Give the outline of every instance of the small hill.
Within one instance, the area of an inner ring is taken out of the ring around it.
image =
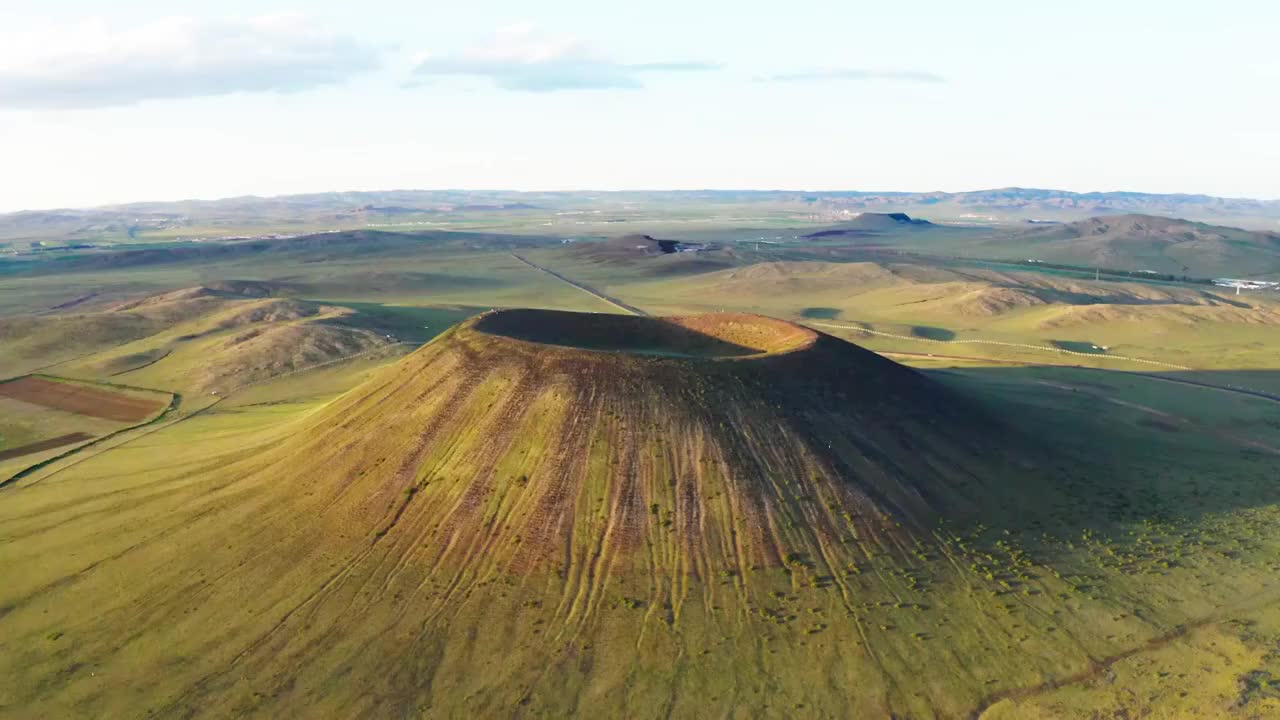
[[[162,292],[131,300],[118,303],[108,308],[108,310],[123,312],[192,300],[198,300],[204,298],[217,297],[221,294],[211,288],[203,286],[198,286],[166,292]]]
[[[1149,270],[1157,273],[1203,277],[1230,276],[1249,276],[1280,271],[1280,233],[1250,231],[1171,218],[1146,215],[1129,214],[1097,217],[1075,222],[1026,229],[1011,236],[987,240],[979,246],[985,250],[1011,256],[1078,265],[1130,270]]]
[[[579,257],[601,261],[632,260],[638,258],[660,257],[664,255],[686,253],[697,253],[717,250],[717,247],[698,243],[692,243],[669,239],[660,239],[644,234],[630,234],[603,241],[575,243],[571,249],[571,254]]]
[[[1066,239],[1093,238],[1122,239],[1148,238],[1165,242],[1186,242],[1202,240],[1220,240],[1229,238],[1262,242],[1277,240],[1275,234],[1253,231],[1248,231],[1167,217],[1137,214],[1093,217],[1085,220],[1039,228],[1033,232],[1038,235]]]
[[[282,291],[281,284],[252,281],[229,281],[205,286],[183,288],[119,302],[91,312],[72,312],[0,318],[0,362],[13,373],[52,365],[73,376],[187,391],[227,390],[324,363],[364,354],[394,342],[370,319],[351,309],[271,296]]]
[[[196,368],[186,380],[185,385],[204,391],[227,391],[275,377],[339,360],[358,356],[388,345],[387,340],[378,334],[363,329],[323,323],[280,324],[267,321],[269,325],[249,329],[213,344],[201,352],[204,362]]]
[[[135,313],[96,313],[58,316],[21,316],[0,318],[0,363],[5,377],[26,373],[41,367],[97,351],[118,344],[146,337],[162,329],[161,324]]]
[[[216,391],[224,393],[258,382],[340,360],[363,355],[394,343],[390,337],[366,326],[365,318],[352,309],[282,298],[222,297],[222,304],[202,314],[165,325],[164,329],[142,340],[106,351],[79,363],[88,370],[106,374],[126,382],[202,393]]]
[[[0,365],[9,373],[16,374],[74,359],[150,337],[175,325],[195,320],[225,308],[228,301],[217,292],[204,287],[182,289],[110,304],[93,309],[82,310],[77,306],[63,312],[33,315],[22,315],[0,318]]]
[[[752,265],[724,270],[692,281],[718,286],[725,291],[736,290],[744,292],[770,292],[787,289],[818,291],[837,289],[855,293],[871,288],[921,283],[947,282],[959,279],[960,275],[949,270],[919,265],[892,263],[854,262],[842,263],[811,261],[778,261],[757,263]]]
[[[271,297],[267,283],[248,285],[233,281],[209,286],[199,286],[155,294],[114,304],[93,315],[132,315],[144,318],[157,327],[163,328],[221,313],[218,322],[219,327],[224,329],[245,324],[268,321],[293,320],[317,313],[315,308],[299,301]]]
[[[1273,305],[1264,292],[1237,298],[1219,287],[1104,281],[1026,271],[1010,272],[981,267],[943,266],[887,262],[854,262],[778,261],[739,266],[714,272],[632,286],[628,296],[642,307],[657,309],[747,307],[782,316],[827,320],[854,320],[912,325],[929,324],[955,329],[1025,332],[1036,334],[1068,325],[1084,327],[1084,319],[1117,314],[1133,317],[1198,319],[1224,325],[1273,324],[1275,318],[1267,308]],[[1072,307],[1089,308],[1094,312],[1068,314],[1081,319],[1079,323],[1059,318],[1057,311]],[[1134,333],[1157,332],[1158,324],[1131,324]]]
[[[257,298],[293,295],[301,291],[301,286],[292,283],[280,281],[249,280],[227,279],[206,284],[208,288],[215,291],[238,296]]]
[[[1046,305],[1050,302],[1039,294],[1025,289],[972,283],[948,283],[925,287],[929,293],[925,296],[899,300],[899,309],[905,312],[907,316],[917,313],[924,317],[932,317],[934,312],[961,318],[984,318],[1001,315],[1016,310]]]
[[[830,228],[807,234],[803,236],[812,239],[844,237],[862,237],[902,231],[922,229],[935,227],[933,223],[922,219],[913,218],[906,214],[897,212],[889,213],[863,212],[853,219]]]
[[[734,251],[713,243],[697,243],[671,239],[661,239],[642,234],[631,234],[600,241],[585,241],[569,244],[558,252],[564,262],[605,270],[620,268],[653,276],[692,275],[718,270],[738,264],[739,259]]]
[[[712,305],[738,303],[748,298],[758,298],[764,301],[793,301],[795,306],[832,306],[838,309],[854,302],[863,305],[862,298],[884,294],[895,297],[906,292],[906,303],[941,294],[945,283],[959,284],[966,279],[964,275],[946,269],[907,264],[862,262],[839,263],[810,261],[776,261],[730,268],[684,278],[654,287],[648,302],[660,304],[675,301]],[[919,287],[924,294],[913,292]]]
[[[228,312],[219,317],[216,328],[221,329],[228,329],[260,323],[282,323],[315,316],[323,311],[322,307],[291,300],[269,299],[269,300],[245,303],[238,303]]]
[[[1048,330],[1068,328],[1094,328],[1117,322],[1130,323],[1150,331],[1154,328],[1174,326],[1206,326],[1218,331],[1229,326],[1280,326],[1280,312],[1274,306],[1262,305],[1237,307],[1224,304],[1217,305],[1168,304],[1164,305],[1108,305],[1104,304],[1078,305],[1056,308],[1042,314],[1036,321],[1036,328]]]

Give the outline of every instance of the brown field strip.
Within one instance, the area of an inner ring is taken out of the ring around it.
[[[70,444],[91,440],[95,436],[82,432],[76,432],[23,445],[18,447],[0,451],[0,461],[3,461],[39,452]]]
[[[59,382],[36,376],[27,376],[0,384],[0,396],[12,398],[21,401],[88,416],[125,422],[140,422],[165,408],[163,400],[132,396],[109,390],[76,383]]]

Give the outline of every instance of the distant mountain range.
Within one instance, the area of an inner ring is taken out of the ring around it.
[[[1262,200],[1218,197],[1196,194],[1157,194],[1134,192],[1092,192],[1080,193],[1058,190],[1010,187],[997,189],[952,193],[939,192],[925,193],[851,193],[847,196],[850,201],[867,205],[932,204],[953,204],[992,209],[1057,209],[1084,210],[1092,213],[1129,212],[1185,214],[1196,209],[1216,212],[1251,213],[1280,217],[1280,200]]]
[[[500,218],[511,229],[512,224],[546,225],[549,218],[578,217],[603,222],[621,222],[617,217],[651,219],[676,211],[688,215],[721,214],[729,207],[747,216],[766,212],[812,222],[835,224],[856,219],[860,213],[906,213],[936,222],[984,225],[1037,222],[1070,222],[1098,215],[1137,214],[1169,216],[1259,230],[1280,230],[1280,200],[1220,198],[1205,195],[1122,192],[1079,193],[1048,189],[1006,188],[968,192],[833,192],[702,190],[691,191],[549,192],[414,190],[321,193],[300,195],[135,203],[97,208],[30,211],[0,214],[0,243],[131,242],[143,237],[224,237],[230,234],[305,233],[328,229],[443,223]]]

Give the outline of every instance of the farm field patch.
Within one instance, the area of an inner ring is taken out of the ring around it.
[[[0,396],[59,410],[92,417],[128,423],[136,423],[155,415],[166,407],[168,401],[155,393],[144,394],[134,391],[101,388],[73,381],[55,380],[38,376],[28,376],[0,384]]]
[[[0,462],[47,450],[90,440],[93,436],[83,432],[76,432],[30,443],[20,446],[0,450]]]

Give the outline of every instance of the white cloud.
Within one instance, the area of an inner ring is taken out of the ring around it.
[[[641,74],[656,72],[690,72],[716,70],[719,66],[711,63],[686,61],[623,63],[601,54],[582,42],[569,37],[551,35],[523,25],[499,29],[487,43],[459,52],[436,56],[424,54],[416,62],[412,71],[419,76],[471,76],[489,78],[501,89],[540,92],[561,90],[635,88],[643,87]]]
[[[378,52],[350,37],[325,31],[301,15],[275,15],[245,19],[214,21],[185,18],[169,18],[129,28],[115,28],[98,21],[41,32],[28,29],[10,36],[0,35],[0,109],[25,108],[77,108],[127,105],[147,100],[221,95],[240,92],[294,92],[342,81],[355,74],[378,67]]]
[[[940,83],[945,82],[944,78],[934,73],[904,70],[886,70],[843,68],[829,68],[825,69],[780,74],[756,78],[760,82],[793,82],[835,80],[850,80],[867,81],[872,80],[925,83]]]

